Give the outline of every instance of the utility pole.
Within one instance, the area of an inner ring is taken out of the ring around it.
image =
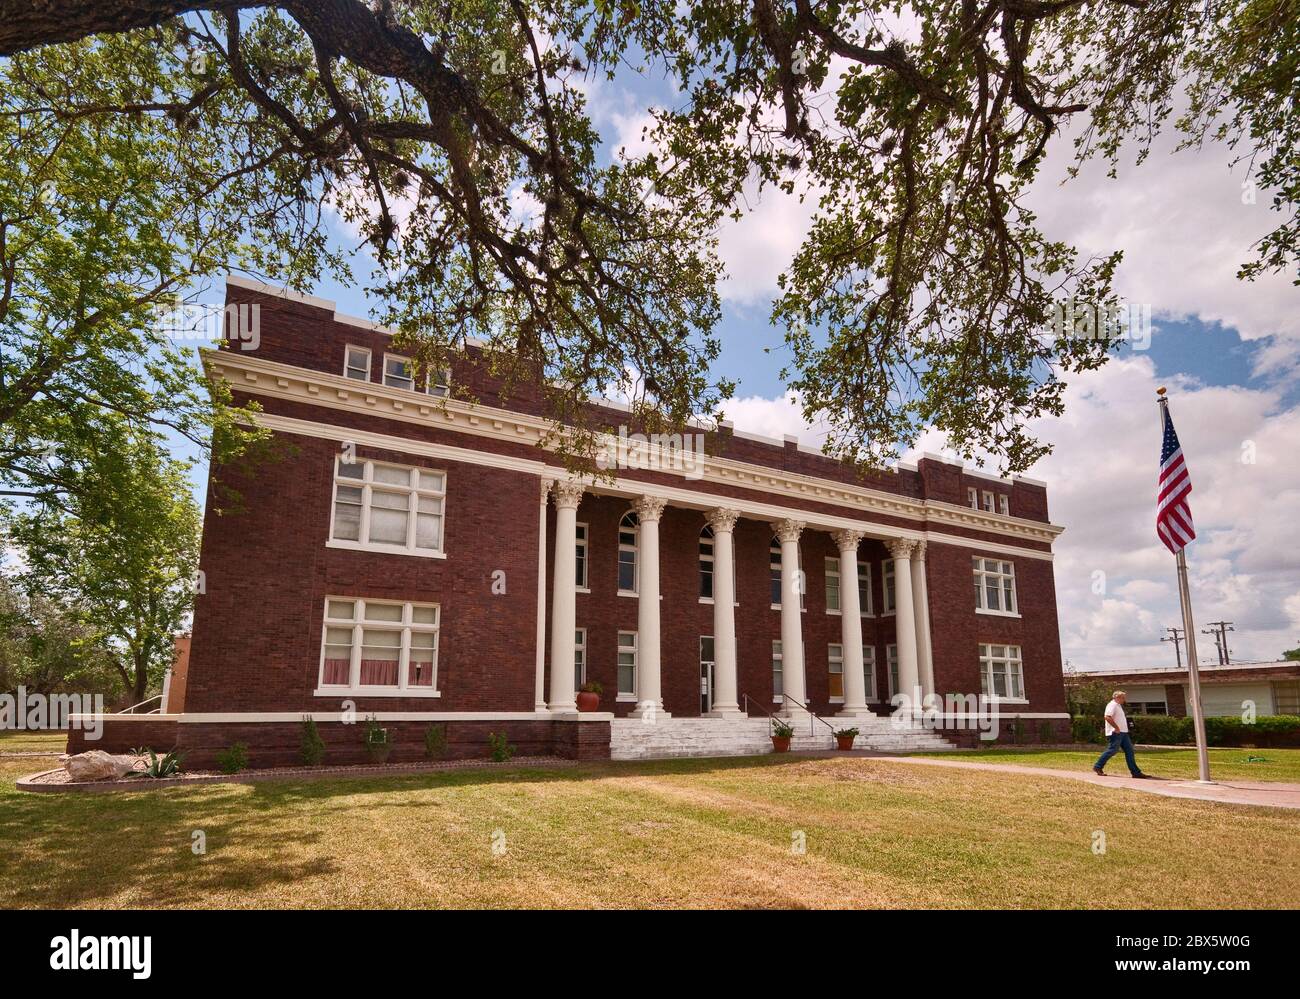
[[[1219,653],[1219,665],[1224,666],[1230,665],[1230,657],[1231,651],[1228,646],[1227,633],[1235,631],[1232,621],[1219,621],[1209,623],[1211,629],[1202,631],[1207,634],[1214,634]]]
[[[1170,637],[1161,638],[1160,642],[1172,642],[1175,649],[1177,666],[1181,668],[1182,664],[1181,653],[1181,646],[1185,633],[1185,629],[1173,627],[1169,627],[1164,630],[1170,633]]]

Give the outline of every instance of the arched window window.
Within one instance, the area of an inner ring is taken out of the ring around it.
[[[637,555],[639,535],[639,521],[636,512],[630,511],[625,514],[620,522],[618,533],[618,593],[634,595],[637,591],[638,576],[637,565]]]

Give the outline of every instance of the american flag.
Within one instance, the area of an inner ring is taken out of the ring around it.
[[[1158,487],[1156,527],[1160,539],[1172,553],[1177,554],[1196,537],[1191,512],[1186,500],[1192,489],[1189,474],[1170,414],[1164,409],[1164,426]]]

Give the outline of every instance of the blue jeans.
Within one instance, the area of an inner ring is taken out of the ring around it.
[[[1108,737],[1108,745],[1106,749],[1100,756],[1094,765],[1095,769],[1103,769],[1106,763],[1122,749],[1131,774],[1136,776],[1140,771],[1135,759],[1133,742],[1128,732],[1116,732]]]

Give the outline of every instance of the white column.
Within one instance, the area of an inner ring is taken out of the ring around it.
[[[917,639],[919,681],[924,695],[936,693],[934,681],[926,569],[926,541],[919,541],[911,564],[912,585],[914,601]]]
[[[637,705],[631,715],[650,721],[669,715],[664,711],[661,688],[659,522],[666,503],[662,498],[642,495],[633,503],[638,519],[638,567]]]
[[[858,584],[857,550],[863,535],[861,531],[845,529],[832,533],[839,552],[841,630],[844,702],[840,715],[854,717],[870,713],[867,703],[862,650],[862,635],[861,612]]]
[[[713,531],[713,594],[714,694],[712,709],[708,716],[737,719],[745,717],[738,704],[737,658],[735,627],[734,560],[733,531],[739,513],[734,510],[719,508],[707,513],[708,522]]]
[[[771,524],[781,546],[781,629],[783,690],[789,695],[783,714],[803,714],[807,711],[802,705],[807,704],[802,633],[801,606],[803,583],[799,568],[799,537],[805,525],[800,521],[786,519]]]
[[[919,680],[915,615],[915,605],[913,596],[911,559],[917,542],[909,539],[895,539],[887,544],[894,561],[896,635],[899,669],[899,693],[904,693],[912,702],[912,709],[919,709],[920,705],[915,702],[915,695]]]
[[[553,567],[551,654],[551,677],[549,709],[553,712],[576,712],[575,687],[575,640],[576,618],[575,596],[576,532],[576,512],[583,493],[583,484],[571,481],[557,481],[552,490],[557,508],[555,545]]]
[[[548,498],[553,480],[543,478],[540,482],[540,491],[537,598],[535,695],[535,710],[542,711],[547,710],[545,684],[545,666],[546,584],[547,510]]]

